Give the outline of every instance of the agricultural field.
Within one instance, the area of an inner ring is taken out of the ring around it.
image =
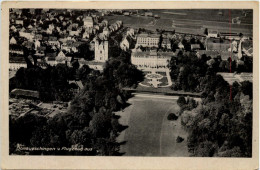
[[[187,132],[183,128],[180,122],[180,118],[175,121],[169,121],[167,117],[169,113],[178,113],[179,107],[176,102],[178,97],[169,96],[165,96],[145,94],[137,94],[127,102],[131,105],[123,111],[115,113],[120,116],[119,122],[123,125],[127,127],[120,135],[118,138],[118,141],[123,143],[121,146],[121,152],[126,156],[189,156],[187,145]],[[185,139],[181,143],[177,143],[176,140],[179,135],[181,137]]]
[[[115,22],[117,20],[121,20],[124,22],[124,26],[138,29],[139,28],[144,28],[155,31],[157,29],[163,29],[169,31],[175,30],[177,32],[190,34],[191,33],[201,35],[204,33],[205,28],[215,29],[221,32],[227,32],[238,33],[242,32],[245,35],[252,36],[252,17],[250,12],[245,16],[242,15],[242,10],[221,10],[223,11],[215,10],[191,10],[185,9],[187,10],[151,10],[151,12],[160,16],[160,19],[156,19],[152,17],[147,17],[139,15],[133,14],[135,15],[125,16],[121,15],[107,16],[103,17],[111,23]],[[231,20],[236,17],[241,17],[241,24],[230,24]],[[143,13],[142,10],[139,10],[139,14]],[[222,12],[222,15],[219,15],[219,12]],[[205,19],[205,16],[211,16],[209,17]]]

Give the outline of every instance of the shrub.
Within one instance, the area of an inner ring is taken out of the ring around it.
[[[177,120],[178,119],[178,115],[177,117],[174,113],[170,113],[167,118],[169,120]]]
[[[181,96],[180,96],[177,101],[177,104],[181,107],[185,105],[186,104],[186,100],[185,97]]]
[[[184,138],[183,138],[179,136],[178,136],[176,140],[177,143],[181,143],[183,140],[184,142]]]

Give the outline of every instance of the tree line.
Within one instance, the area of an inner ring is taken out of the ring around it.
[[[252,58],[245,56],[239,61],[235,61],[235,60],[230,63],[230,59],[226,60],[222,60],[220,56],[213,58],[204,54],[200,58],[193,52],[186,52],[180,51],[177,55],[172,57],[169,63],[170,73],[171,77],[173,80],[173,84],[172,89],[177,91],[178,90],[188,91],[193,92],[203,92],[203,88],[200,84],[203,82],[206,77],[214,75],[218,72],[230,72],[230,68],[232,73],[248,72],[252,72]]]

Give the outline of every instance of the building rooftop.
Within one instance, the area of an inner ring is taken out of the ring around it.
[[[9,59],[9,63],[21,63],[26,64],[26,62],[23,56],[17,57],[19,56],[10,56]]]
[[[204,55],[209,56],[212,58],[214,58],[218,56],[219,54],[219,52],[218,51],[206,50],[197,50],[197,53],[200,55],[206,54]]]
[[[92,17],[88,16],[86,16],[83,20],[83,21],[88,22],[93,22],[93,21]]]
[[[218,73],[217,74],[222,76],[224,80],[228,82],[231,85],[233,85],[234,82],[240,83],[244,81],[248,81],[252,82],[253,77],[252,74],[253,73],[243,73],[239,74],[233,73],[220,72]]]
[[[169,58],[173,56],[175,54],[172,52],[164,52],[148,51],[142,51],[144,52],[138,51],[134,51],[136,52],[132,52],[132,56],[140,57],[149,58],[155,57],[162,58]]]
[[[167,38],[165,38],[162,40],[162,44],[170,44],[171,43],[169,39]]]
[[[19,96],[28,97],[39,98],[39,92],[37,91],[22,89],[14,89],[11,91],[11,95]]]
[[[200,49],[200,44],[191,44],[191,49]]]
[[[201,56],[201,55],[205,54],[206,56],[210,56],[211,58],[215,58],[219,56],[221,56],[222,61],[223,60],[227,60],[231,57],[232,60],[237,60],[237,54],[227,51],[222,51],[206,50],[197,50],[197,54]]]
[[[243,46],[241,47],[247,50],[253,47],[253,43],[252,40],[247,40],[243,41],[241,45]]]
[[[92,61],[82,60],[77,61],[80,62],[78,63],[85,65],[83,64],[90,65],[99,65],[104,66],[105,63],[103,62]]]
[[[57,41],[57,37],[50,36],[48,40],[49,41]]]
[[[53,58],[55,58],[57,56],[56,52],[52,52],[54,53],[46,53],[46,57]]]
[[[142,33],[140,34],[136,37],[146,38],[150,37],[151,38],[158,38],[161,36],[158,34],[152,34]]]
[[[222,51],[228,51],[228,49],[232,46],[228,43],[229,44],[225,43],[215,43],[209,42],[205,45],[207,46],[207,50],[211,50]]]

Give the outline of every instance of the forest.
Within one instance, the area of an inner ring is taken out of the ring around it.
[[[235,82],[230,86],[221,76],[216,74],[222,68],[218,66],[222,61],[217,61],[210,65],[207,64],[207,56],[203,56],[201,60],[196,59],[192,54],[183,58],[183,54],[179,54],[179,56],[170,62],[173,63],[177,63],[171,65],[172,77],[177,81],[173,88],[188,91],[202,92],[202,102],[197,102],[191,98],[186,98],[180,96],[177,102],[180,107],[180,112],[182,124],[189,133],[188,140],[187,138],[189,152],[191,156],[202,157],[252,157],[252,113],[253,83],[246,81],[239,83]],[[238,67],[234,67],[235,72]]]
[[[76,96],[72,96],[69,109],[66,113],[58,114],[51,118],[29,113],[17,119],[9,118],[10,136],[10,154],[27,154],[16,149],[18,143],[30,147],[47,147],[62,148],[60,147],[92,148],[87,151],[66,151],[62,150],[58,151],[32,151],[28,154],[37,155],[42,154],[49,155],[123,155],[119,151],[120,143],[116,143],[116,138],[122,130],[126,128],[118,123],[119,117],[113,113],[128,106],[127,99],[131,97],[130,93],[122,90],[123,87],[132,87],[137,85],[137,83],[143,80],[143,73],[134,66],[124,56],[129,54],[123,54],[116,58],[110,58],[106,64],[103,73],[91,70],[86,66],[77,69],[78,78],[82,80],[84,87]],[[61,65],[54,66],[43,70],[39,68],[20,69],[15,77],[15,87],[40,90],[40,94],[50,96],[55,98],[57,94],[65,100],[70,98],[68,91],[68,76],[71,74],[66,74],[69,69],[65,66]],[[45,73],[45,76],[38,76]],[[36,69],[40,72],[35,73]]]

